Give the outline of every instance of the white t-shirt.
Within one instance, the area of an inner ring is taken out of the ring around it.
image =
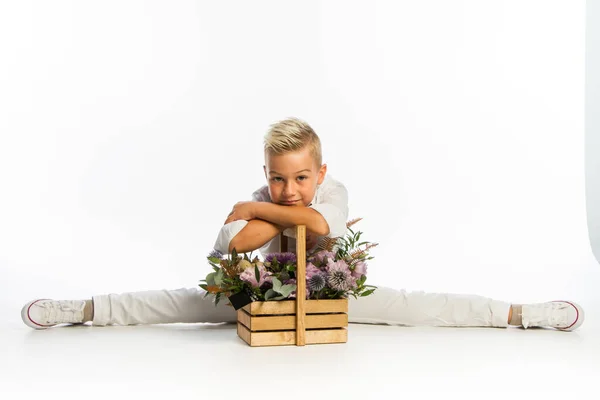
[[[348,194],[347,190],[343,184],[328,175],[326,175],[322,184],[318,186],[314,198],[308,207],[312,208],[321,214],[328,224],[330,232],[326,237],[340,237],[345,235],[347,229],[346,226],[349,212],[348,207]],[[225,225],[221,228],[214,246],[214,249],[219,251],[224,254],[228,254],[229,244],[232,239],[243,229],[248,222],[244,220],[238,220]],[[263,256],[268,253],[280,251],[280,236],[278,235],[272,239],[263,246],[259,250]],[[252,201],[272,202],[268,190],[268,186],[264,185],[252,194]],[[290,237],[288,241],[288,251],[295,249],[295,228],[289,228],[284,231],[284,235]]]

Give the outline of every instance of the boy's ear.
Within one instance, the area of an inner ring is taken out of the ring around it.
[[[263,169],[265,177],[266,179],[267,177],[266,166],[264,165],[263,164]]]
[[[320,185],[323,181],[325,177],[327,170],[327,164],[323,164],[320,168],[318,174],[318,179],[317,183]]]

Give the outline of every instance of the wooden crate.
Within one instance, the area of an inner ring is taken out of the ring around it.
[[[251,346],[265,346],[318,344],[343,343],[347,342],[348,310],[348,299],[322,300],[306,300],[302,295],[295,300],[252,302],[237,311],[237,335]],[[305,293],[306,287],[306,253],[305,248],[306,228],[303,224],[296,227],[297,249],[297,293]],[[282,234],[281,249],[288,249]]]

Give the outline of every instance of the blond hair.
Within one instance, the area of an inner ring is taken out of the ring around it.
[[[308,147],[311,155],[316,162],[317,166],[321,166],[322,158],[321,142],[318,136],[308,123],[296,118],[289,118],[272,124],[264,139],[264,149],[265,155],[270,154],[278,155],[300,150]]]

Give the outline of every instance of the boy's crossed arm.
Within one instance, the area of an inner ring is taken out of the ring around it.
[[[254,219],[247,222],[240,232],[235,235],[229,242],[228,249],[228,253],[231,253],[234,247],[238,253],[250,252],[260,248],[280,233],[283,229],[283,228],[264,220]]]
[[[251,251],[261,247],[285,229],[298,225],[307,225],[307,247],[310,248],[316,244],[316,236],[326,236],[329,232],[329,226],[324,217],[317,210],[307,207],[284,206],[267,202],[239,202],[235,206],[225,222],[225,224],[240,220],[249,222],[233,238],[229,243],[227,251],[231,252],[234,248],[239,252]]]
[[[266,201],[262,201],[238,202],[233,208],[220,231],[214,248],[224,253],[231,253],[234,247],[239,252],[247,252],[261,248],[285,229],[299,225],[305,225],[307,229],[307,240],[306,249],[311,249],[317,244],[318,236],[339,237],[345,234],[348,215],[348,194],[346,188],[338,183],[325,190],[321,194],[319,202],[308,206],[285,206]]]
[[[267,221],[284,228],[288,228],[298,225],[306,225],[307,229],[319,235],[324,236],[329,233],[329,227],[327,222],[323,216],[317,211],[309,207],[284,206],[268,202],[262,202],[251,201],[247,202],[239,202],[234,206],[232,211],[226,220],[225,224],[238,220],[246,220],[259,219]]]

